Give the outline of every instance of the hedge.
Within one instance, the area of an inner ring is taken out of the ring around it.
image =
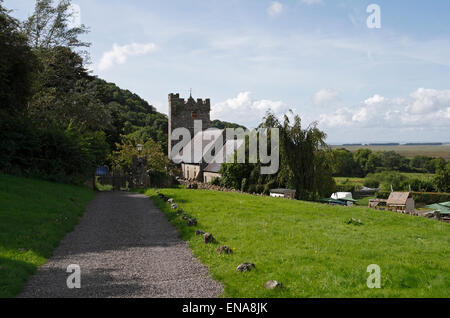
[[[415,201],[421,203],[427,204],[432,204],[437,203],[446,202],[450,201],[450,193],[444,193],[422,192],[412,192],[412,196]],[[381,191],[377,192],[377,198],[383,199],[387,199],[389,196],[391,192],[387,191]]]

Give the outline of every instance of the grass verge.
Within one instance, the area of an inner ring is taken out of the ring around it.
[[[0,298],[15,297],[22,290],[30,275],[34,274],[37,268],[46,262],[63,237],[74,228],[85,211],[85,207],[94,196],[94,192],[88,188],[15,177],[0,174]]]
[[[450,293],[450,277],[448,257],[450,250],[450,225],[422,218],[357,207],[335,207],[313,203],[265,197],[257,197],[243,194],[181,189],[163,189],[159,191],[173,199],[184,211],[198,220],[198,227],[190,227],[156,195],[155,190],[147,190],[147,194],[178,229],[182,239],[186,240],[196,257],[209,267],[213,277],[226,287],[223,297],[448,297]],[[369,276],[366,268],[371,264],[378,264],[381,268],[382,289],[369,289],[366,283]],[[201,237],[195,235],[196,228],[212,233],[217,240],[217,244],[205,245]],[[282,290],[267,291],[263,287],[268,280],[278,280],[286,287]],[[254,263],[257,269],[247,273],[238,273],[235,267],[244,262]],[[233,249],[234,254],[220,256],[215,252],[219,245],[227,245]],[[346,224],[352,218],[362,221],[363,225]]]

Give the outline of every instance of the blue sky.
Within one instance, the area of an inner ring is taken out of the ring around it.
[[[417,0],[374,1],[342,0],[282,0],[276,1],[254,0],[149,0],[75,0],[81,12],[81,22],[90,27],[92,32],[86,37],[94,44],[90,49],[93,73],[140,95],[163,112],[167,113],[167,95],[172,92],[178,92],[187,97],[191,87],[195,98],[211,98],[213,106],[212,117],[240,123],[250,127],[257,125],[268,108],[281,115],[290,109],[301,115],[305,124],[318,120],[319,127],[327,132],[329,143],[374,142],[409,142],[450,141],[450,2],[446,0],[421,1]],[[13,14],[22,19],[32,12],[34,0],[5,0],[6,7],[17,10]],[[368,29],[366,21],[369,15],[365,9],[372,3],[378,4],[381,9],[381,29]]]

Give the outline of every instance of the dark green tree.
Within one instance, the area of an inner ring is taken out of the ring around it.
[[[35,61],[34,56],[27,44],[27,38],[19,31],[19,21],[13,18],[9,15],[9,11],[2,6],[2,1],[0,1],[0,110],[3,118],[7,115],[18,115],[24,111],[31,93],[32,77],[35,65]]]
[[[439,168],[437,170],[437,175],[434,179],[434,184],[438,191],[443,192],[450,192],[450,163],[448,163],[445,167]]]
[[[360,176],[362,172],[359,163],[355,162],[353,154],[349,150],[341,148],[342,149],[337,149],[333,151],[334,165],[334,175],[338,177],[349,177]]]
[[[70,124],[77,129],[92,131],[103,130],[107,129],[111,125],[110,112],[97,96],[96,86],[92,84],[92,79],[88,74],[83,65],[83,60],[81,56],[67,47],[58,47],[39,51],[40,68],[36,74],[33,88],[35,93],[29,104],[29,114],[34,121],[39,123],[43,127],[58,126],[65,129]]]

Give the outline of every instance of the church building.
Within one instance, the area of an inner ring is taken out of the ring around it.
[[[179,94],[169,94],[169,107],[168,114],[169,118],[168,151],[170,157],[173,148],[178,141],[172,139],[172,134],[175,129],[180,128],[184,128],[188,129],[192,138],[179,154],[182,155],[182,151],[186,149],[191,149],[192,151],[190,160],[185,160],[180,164],[184,179],[202,182],[211,182],[214,178],[221,177],[220,173],[221,165],[223,159],[233,155],[235,151],[243,144],[243,140],[226,140],[224,135],[225,130],[211,128],[210,112],[211,110],[210,99],[200,99],[194,100],[191,95],[187,101],[179,96]],[[208,163],[203,159],[203,155],[212,149],[213,146],[211,140],[216,140],[221,134],[223,138],[223,143],[221,148],[213,155],[214,159]],[[203,131],[195,134],[194,125],[195,121],[202,121],[202,127]]]

